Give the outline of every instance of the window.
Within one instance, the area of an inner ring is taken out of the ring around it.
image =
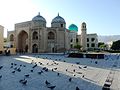
[[[87,42],[89,42],[89,38],[87,38]]]
[[[92,42],[91,47],[95,47],[95,44],[93,43]]]
[[[55,39],[55,36],[53,32],[49,32],[48,35],[48,39],[52,40]]]
[[[78,38],[76,38],[76,42],[78,43]]]
[[[63,24],[61,24],[61,27],[63,27]]]
[[[71,39],[71,42],[73,42],[73,39]]]
[[[89,47],[89,44],[87,44],[87,47]]]
[[[95,39],[96,38],[91,38],[92,43]]]
[[[32,36],[33,38],[33,40],[37,40],[38,38],[38,33],[35,31],[34,31]]]
[[[73,48],[73,44],[71,44],[70,47]]]

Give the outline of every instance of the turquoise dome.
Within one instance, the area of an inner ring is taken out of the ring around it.
[[[74,24],[72,24],[68,27],[70,31],[76,31],[77,32],[78,31],[78,27]]]

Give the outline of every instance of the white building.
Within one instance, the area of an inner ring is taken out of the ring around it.
[[[78,28],[75,24],[71,24],[69,27],[69,29],[71,32],[71,45],[70,45],[72,49],[76,44],[77,44],[83,47],[81,48],[83,51],[86,50],[84,51],[89,50],[94,50],[98,48],[98,37],[96,33],[91,34],[87,34],[87,29],[86,24],[84,21],[81,25],[81,34],[79,35],[76,33],[78,32]]]

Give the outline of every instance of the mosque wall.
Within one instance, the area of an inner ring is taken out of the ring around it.
[[[4,27],[0,25],[0,51],[3,51],[4,47],[3,49],[4,41],[4,35],[3,37],[4,33]]]

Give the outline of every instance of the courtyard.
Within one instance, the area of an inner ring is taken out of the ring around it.
[[[80,58],[68,58],[67,56],[60,54],[54,54],[56,55],[50,54],[38,54],[36,55],[22,55],[4,56],[0,56],[0,90],[101,90],[103,86],[107,80],[112,80],[112,83],[110,88],[113,90],[120,90],[120,60],[119,55],[113,54],[107,54],[105,55],[105,59],[100,59]]]

